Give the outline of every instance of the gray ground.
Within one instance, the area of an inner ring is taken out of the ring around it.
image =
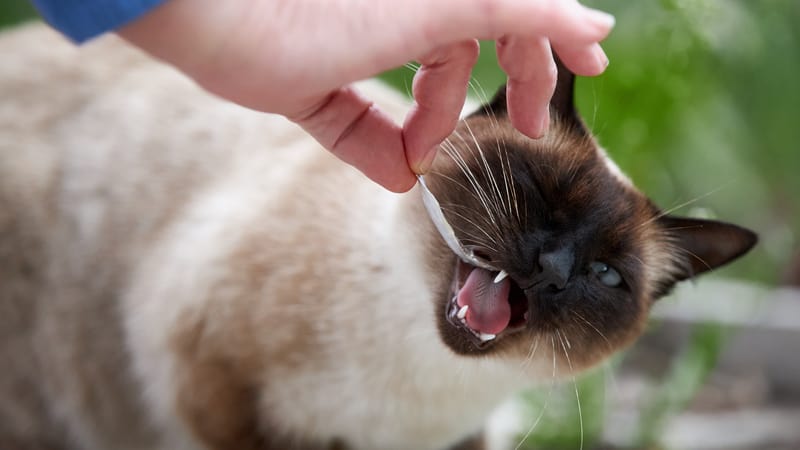
[[[686,450],[800,450],[800,290],[795,288],[769,289],[737,282],[711,280],[684,287],[657,308],[655,314],[663,319],[662,324],[643,338],[626,359],[621,372],[616,378],[613,410],[607,417],[606,440],[611,444],[624,444],[635,428],[639,416],[636,412],[643,398],[657,383],[672,357],[684,347],[693,324],[709,321],[720,322],[730,325],[731,337],[726,342],[720,359],[710,377],[691,401],[689,408],[666,422],[661,441],[667,449]]]

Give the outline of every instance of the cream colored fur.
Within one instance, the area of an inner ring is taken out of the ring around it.
[[[533,380],[536,372],[549,379],[552,368],[547,351],[529,366],[456,356],[440,341],[432,314],[432,278],[421,256],[426,243],[418,238],[431,232],[416,192],[403,196],[388,193],[328,154],[295,126],[282,118],[248,111],[209,96],[177,72],[142,55],[110,36],[78,49],[39,24],[4,33],[0,40],[0,244],[0,437],[31,438],[45,449],[52,442],[70,449],[201,449],[175,398],[189,367],[175,345],[195,329],[196,358],[220,358],[259,380],[256,403],[271,419],[269,426],[317,439],[343,438],[359,449],[439,449],[481,428],[491,408]],[[400,119],[405,101],[372,81],[362,86]]]

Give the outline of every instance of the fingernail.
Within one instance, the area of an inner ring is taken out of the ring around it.
[[[601,49],[600,50],[596,55],[597,59],[599,65],[604,69],[609,66],[609,60],[607,56],[604,51]]]
[[[599,26],[603,28],[610,29],[614,27],[616,21],[614,16],[608,13],[602,11],[591,9],[587,9],[589,20]]]
[[[539,124],[539,127],[536,138],[542,138],[545,136],[550,124],[550,117],[549,108],[546,108],[544,112],[543,116]]]
[[[433,147],[426,152],[424,156],[418,164],[414,171],[418,174],[424,174],[429,171],[431,167],[436,156],[437,147]]]

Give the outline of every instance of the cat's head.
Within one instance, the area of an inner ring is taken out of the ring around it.
[[[462,243],[496,267],[497,272],[477,268],[458,260],[439,238],[432,251],[433,270],[442,274],[434,306],[441,338],[454,352],[465,355],[496,355],[519,358],[545,357],[575,371],[591,365],[628,344],[642,333],[651,305],[678,282],[726,264],[747,252],[756,242],[756,235],[747,229],[721,222],[676,217],[663,212],[633,185],[606,156],[582,122],[573,105],[574,76],[561,66],[558,85],[551,104],[552,123],[545,137],[533,141],[511,127],[505,107],[504,87],[492,102],[459,124],[457,129],[442,146],[427,181]]]

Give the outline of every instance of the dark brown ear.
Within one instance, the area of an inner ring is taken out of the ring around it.
[[[507,84],[504,84],[500,86],[494,96],[489,103],[485,103],[471,115],[488,115],[500,117],[507,115]]]
[[[584,128],[574,103],[575,75],[567,68],[563,64],[559,58],[554,54],[554,58],[556,63],[558,72],[556,89],[551,100],[551,112],[562,120],[568,121],[578,125],[582,128]]]
[[[746,253],[756,244],[758,239],[755,233],[747,229],[735,225],[717,221],[667,216],[659,219],[666,232],[670,234],[674,239],[682,266],[679,270],[677,282],[717,268],[730,262]]]
[[[586,131],[585,126],[579,116],[574,104],[574,93],[575,77],[573,73],[565,67],[558,57],[554,54],[554,58],[557,66],[558,74],[556,87],[550,103],[551,109],[551,114],[560,118],[560,120],[569,122],[576,126],[578,130]],[[476,115],[492,115],[498,117],[507,115],[507,106],[506,85],[504,84],[499,89],[491,101],[474,113]]]

